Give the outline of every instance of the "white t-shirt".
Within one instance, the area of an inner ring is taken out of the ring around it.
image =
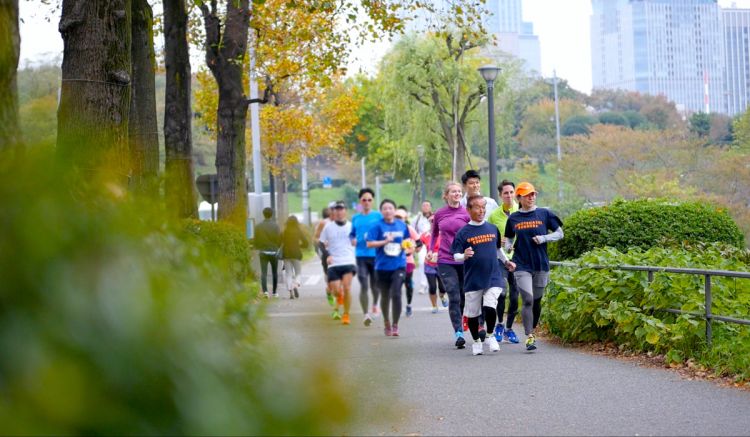
[[[351,222],[347,221],[344,225],[339,225],[334,220],[325,225],[320,237],[320,241],[325,243],[329,254],[333,259],[329,267],[349,265],[356,265],[355,249],[351,242],[349,236],[351,229]]]
[[[496,201],[490,197],[484,196],[485,201],[486,199],[485,214],[484,219],[486,220],[491,214],[498,206]],[[464,195],[459,203],[466,208],[467,200],[467,195]]]

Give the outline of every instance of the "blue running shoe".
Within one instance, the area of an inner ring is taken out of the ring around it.
[[[466,341],[465,340],[463,334],[464,333],[460,331],[456,331],[455,334],[456,339],[455,344],[456,348],[459,349],[463,349],[465,346]]]
[[[444,308],[447,308],[449,305],[449,301],[448,297],[444,294],[443,293],[440,297],[441,303]]]
[[[514,344],[518,344],[519,340],[517,336],[513,330],[512,329],[508,329],[504,332],[503,336],[507,343],[508,342]]]
[[[503,338],[504,331],[504,327],[501,325],[496,325],[495,328],[494,332],[494,336],[497,342],[500,343],[502,342]]]
[[[412,306],[411,305],[407,305],[406,308],[406,317],[411,317],[413,314]]]

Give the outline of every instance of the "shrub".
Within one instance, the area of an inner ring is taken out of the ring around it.
[[[575,258],[595,248],[612,247],[622,252],[635,248],[646,250],[652,247],[668,244],[678,244],[682,242],[722,242],[738,247],[744,247],[744,237],[741,231],[724,209],[698,202],[670,203],[663,200],[636,200],[632,201],[616,200],[611,205],[580,210],[565,220],[564,227],[565,237],[558,242],[550,244],[549,251],[551,259],[563,260]]]
[[[0,238],[0,386],[0,434],[172,435],[330,434],[331,426],[345,421],[350,413],[331,363],[320,360],[298,366],[276,356],[256,327],[263,311],[240,281],[242,268],[229,268],[210,252],[229,249],[229,259],[245,250],[233,230],[193,223],[187,226],[196,237],[185,238],[184,224],[167,221],[158,207],[149,207],[146,199],[133,200],[126,190],[112,182],[102,184],[72,183],[49,162],[55,151],[28,149],[26,160],[0,160],[0,177],[13,183],[0,184],[0,195],[7,204],[0,212],[4,238]]]
[[[750,251],[715,243],[708,245],[702,244],[671,248],[654,247],[645,252],[637,248],[623,254],[612,248],[597,249],[576,260],[582,267],[555,268],[552,272],[550,285],[546,295],[544,320],[551,332],[567,342],[613,342],[628,350],[637,351],[650,351],[664,355],[667,362],[681,362],[692,358],[720,374],[733,375],[739,380],[750,380],[750,327],[736,324],[713,322],[713,348],[707,348],[703,320],[686,315],[678,315],[664,311],[671,308],[696,313],[704,313],[703,277],[699,275],[656,273],[653,282],[649,284],[646,272],[585,268],[585,265],[645,265],[737,271],[749,271]],[[750,281],[714,276],[712,280],[712,314],[750,319]]]
[[[204,244],[209,256],[226,265],[230,272],[238,281],[243,282],[254,278],[251,266],[251,247],[244,231],[232,224],[224,222],[216,222],[191,219],[184,222],[184,229],[188,238],[193,237],[198,244]]]

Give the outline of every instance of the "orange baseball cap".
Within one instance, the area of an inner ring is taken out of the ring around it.
[[[515,192],[519,196],[526,196],[532,193],[537,193],[537,192],[532,184],[527,182],[522,182],[517,185]]]

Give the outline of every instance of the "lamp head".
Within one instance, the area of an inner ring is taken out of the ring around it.
[[[493,82],[496,78],[501,70],[501,68],[494,65],[488,64],[478,68],[478,70],[486,82]]]

